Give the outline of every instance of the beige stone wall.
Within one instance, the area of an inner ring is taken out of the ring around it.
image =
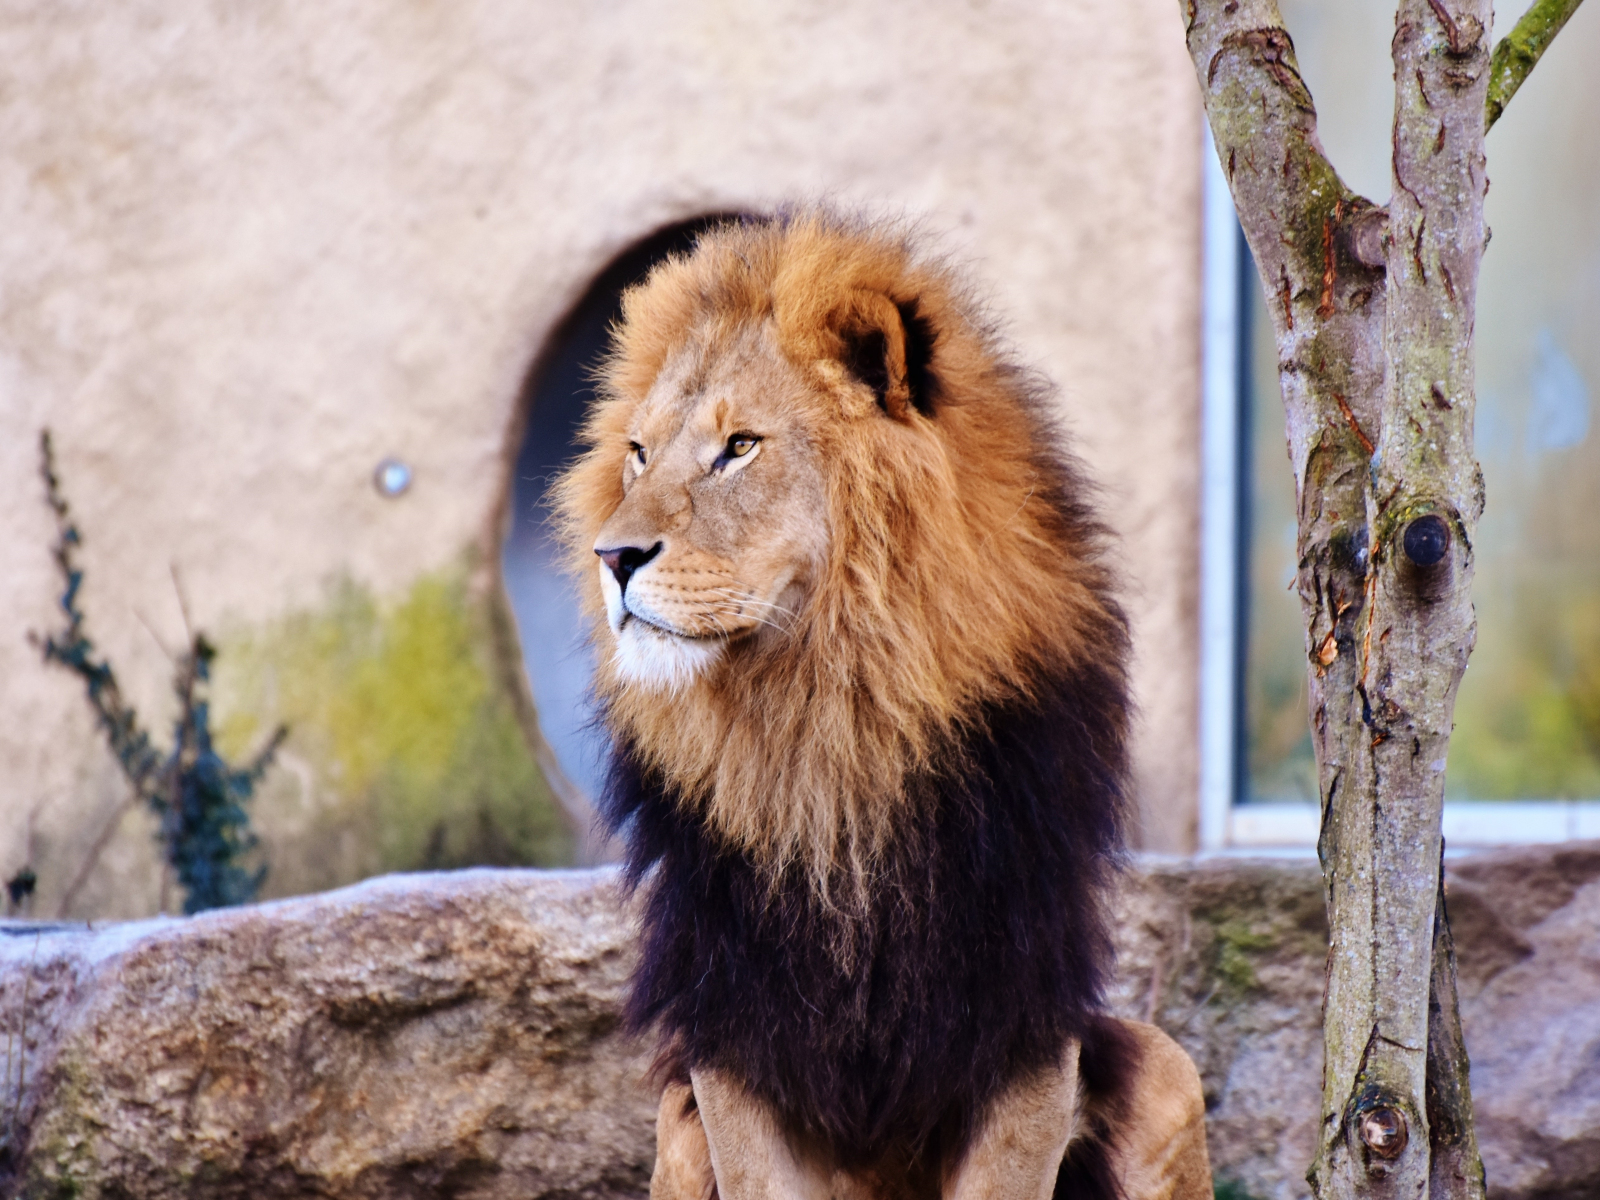
[[[491,597],[520,385],[546,334],[612,255],[665,222],[817,195],[922,216],[979,275],[1026,356],[1060,383],[1062,409],[1124,538],[1143,722],[1137,760],[1145,845],[1168,851],[1191,847],[1194,831],[1199,159],[1197,100],[1171,0],[921,4],[905,0],[560,4],[343,0],[297,6],[175,0],[2,2],[0,20],[0,546],[0,873],[35,858],[44,912],[124,789],[72,678],[42,665],[24,635],[53,625],[52,532],[35,473],[38,428],[54,428],[63,476],[87,538],[85,608],[135,699],[165,733],[170,649],[185,640],[171,570],[180,575],[193,621],[219,635],[233,729],[257,729],[245,707],[275,693],[273,654],[297,619],[314,624],[340,585],[378,606],[404,604],[420,581],[469,571],[468,594]],[[270,840],[306,831],[343,785],[316,755],[319,717],[296,728],[290,757],[259,817]],[[83,911],[133,915],[157,903],[148,817],[125,819]],[[371,471],[389,453],[414,465],[416,485],[397,501],[377,496]],[[360,871],[358,854],[301,881],[308,886]],[[229,662],[252,664],[258,686],[227,688]]]

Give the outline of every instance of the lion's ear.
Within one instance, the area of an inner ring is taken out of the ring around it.
[[[933,414],[934,377],[931,368],[934,335],[930,324],[920,313],[916,300],[897,303],[881,292],[860,290],[853,292],[837,314],[841,364],[855,378],[868,387],[888,416],[905,421],[911,408],[930,418]]]

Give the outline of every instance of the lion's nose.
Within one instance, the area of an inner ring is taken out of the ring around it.
[[[659,541],[647,550],[629,546],[610,549],[596,549],[596,553],[604,564],[613,574],[621,590],[625,592],[631,576],[657,556],[662,549],[663,543]]]

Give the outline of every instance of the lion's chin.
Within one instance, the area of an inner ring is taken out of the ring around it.
[[[717,661],[724,649],[723,639],[692,639],[675,636],[637,619],[626,620],[614,640],[614,662],[618,678],[626,685],[669,695],[683,690]]]

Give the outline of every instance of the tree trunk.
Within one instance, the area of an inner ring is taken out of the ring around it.
[[[1319,845],[1330,917],[1322,1134],[1309,1178],[1321,1199],[1385,1196],[1467,1200],[1485,1195],[1457,1006],[1454,953],[1443,903],[1441,822],[1445,765],[1456,692],[1476,635],[1470,596],[1473,536],[1483,505],[1482,479],[1473,454],[1475,292],[1484,243],[1485,132],[1578,0],[1541,0],[1494,55],[1495,96],[1489,114],[1491,0],[1400,0],[1393,46],[1396,85],[1392,200],[1384,210],[1345,187],[1317,142],[1315,110],[1275,0],[1182,0],[1188,40],[1214,139],[1273,319],[1298,503],[1298,588],[1306,621],[1310,709],[1323,812]]]

